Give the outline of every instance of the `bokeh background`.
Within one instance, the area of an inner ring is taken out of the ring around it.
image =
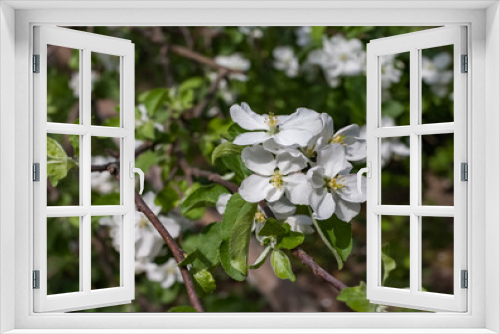
[[[231,124],[229,109],[233,103],[247,102],[256,113],[290,114],[300,106],[331,114],[336,130],[353,123],[362,127],[366,122],[366,45],[370,40],[426,29],[430,27],[70,27],[74,29],[131,40],[135,44],[136,166],[146,172],[145,199],[183,248],[188,249],[205,225],[221,219],[215,208],[196,209],[183,216],[177,207],[183,198],[207,180],[193,176],[179,161],[180,155],[194,168],[210,170],[224,174],[228,171],[212,165],[210,156]],[[278,279],[269,264],[251,272],[245,282],[231,280],[220,268],[214,274],[218,286],[215,292],[201,298],[207,312],[379,312],[411,310],[369,304],[365,299],[363,283],[366,279],[366,210],[364,205],[360,214],[351,221],[353,243],[352,252],[343,269],[339,272],[331,253],[316,235],[308,236],[302,247],[322,266],[353,289],[338,301],[338,292],[318,279],[296,259],[292,258],[292,266],[297,279],[295,283]],[[136,214],[136,297],[132,304],[88,310],[94,312],[163,312],[180,305],[188,305],[187,294],[171,254],[155,230],[142,214]],[[453,49],[449,46],[422,51],[422,123],[453,122]],[[48,121],[79,123],[79,51],[50,46],[48,52]],[[78,291],[79,218],[48,218],[48,294]],[[424,218],[422,222],[423,271],[422,284],[425,290],[453,294],[453,220],[448,218]],[[453,135],[422,136],[422,203],[429,205],[453,205]],[[47,193],[47,205],[79,205],[79,136],[48,135],[49,178]],[[382,126],[409,124],[409,54],[399,54],[381,58],[382,100]],[[92,54],[92,124],[114,126],[119,125],[119,59],[113,56]],[[92,289],[119,286],[119,255],[116,238],[120,217],[92,217]],[[382,140],[382,204],[409,204],[409,138],[388,138]],[[407,217],[382,216],[382,239],[387,257],[385,286],[404,288],[409,287],[409,222]],[[92,177],[92,205],[119,204],[119,182],[107,172],[93,172]],[[101,165],[115,161],[119,157],[120,141],[95,137],[92,143],[92,165]],[[261,247],[254,239],[250,249],[251,263],[260,253]],[[363,160],[354,164],[354,172],[365,165]]]

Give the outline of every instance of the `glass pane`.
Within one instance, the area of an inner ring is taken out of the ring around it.
[[[121,139],[117,138],[97,137],[91,137],[91,161],[92,165],[91,182],[92,193],[91,196],[91,205],[120,205],[120,184],[114,175],[110,175],[109,167],[121,168],[119,159],[120,155],[120,143]]]
[[[422,92],[422,124],[446,122],[453,122],[454,118],[453,109],[453,45],[439,47],[421,50],[422,56],[421,62]]]
[[[80,72],[79,70],[80,54],[79,50],[57,46],[47,45],[47,121],[52,122],[78,124],[80,119],[79,110],[80,82]]]
[[[120,121],[120,57],[118,56],[92,52],[91,56],[92,68],[91,76],[92,78],[91,125],[113,126],[120,127]]]
[[[422,135],[422,205],[429,205],[454,206],[454,134],[440,134],[438,135]]]
[[[80,291],[79,274],[79,235],[80,217],[58,217],[56,218],[47,218],[47,294],[56,294]]]
[[[80,177],[79,158],[80,136],[76,135],[47,134],[47,206],[76,205],[80,205]]]
[[[404,53],[380,56],[379,59],[381,86],[381,98],[382,102],[381,111],[381,122],[380,127],[384,127],[404,125],[410,125],[410,92],[409,63],[410,55],[408,51]]]
[[[381,281],[383,287],[405,288],[409,288],[410,284],[410,217],[406,216],[381,216],[382,244],[382,274]]]
[[[120,246],[121,236],[122,216],[93,216],[91,220],[91,283],[92,289],[100,289],[120,286]]]
[[[380,151],[381,173],[382,205],[409,205],[410,201],[410,148],[409,137],[389,137],[380,139]]]
[[[454,232],[454,220],[450,217],[421,217],[422,243],[422,290],[430,292],[453,294],[454,271],[454,242],[453,238]]]

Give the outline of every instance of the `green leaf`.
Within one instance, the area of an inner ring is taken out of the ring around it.
[[[70,144],[71,144],[74,150],[74,156],[77,157],[79,156],[79,145],[80,140],[79,136],[75,136],[72,135],[68,136]]]
[[[286,235],[282,236],[279,241],[276,245],[275,247],[278,248],[288,249],[290,250],[295,248],[302,244],[304,241],[305,237],[303,233],[293,231],[289,231]]]
[[[192,264],[194,269],[208,269],[217,265],[220,261],[219,254],[219,248],[222,241],[220,237],[220,231],[221,223],[215,222],[203,228],[203,229],[200,233],[192,235],[186,238],[182,244],[182,248],[189,253],[186,259],[182,260],[182,264]]]
[[[265,224],[259,232],[258,235],[261,237],[277,237],[282,235],[286,233],[287,232],[286,228],[281,225],[277,220],[273,218],[268,218]]]
[[[219,252],[221,264],[223,268],[227,275],[234,279],[234,280],[241,281],[245,280],[245,275],[244,275],[233,267],[231,264],[229,249],[229,240],[223,240],[219,248]]]
[[[366,296],[366,286],[365,282],[361,281],[359,286],[344,288],[337,297],[337,300],[345,302],[352,310],[359,312],[375,312],[378,304],[371,304]]]
[[[382,254],[381,258],[383,267],[383,276],[382,283],[384,283],[389,276],[391,271],[393,271],[396,267],[396,263],[394,259],[387,255],[382,250]]]
[[[230,252],[231,264],[235,269],[239,270],[242,274],[247,275],[248,269],[248,252],[252,227],[257,207],[257,203],[249,203],[245,202],[238,214],[231,230],[230,239]]]
[[[135,165],[136,167],[141,169],[146,172],[148,170],[154,165],[158,163],[161,159],[158,155],[158,153],[151,151],[146,151],[137,157],[135,161]]]
[[[175,189],[174,189],[170,183],[159,192],[155,199],[155,204],[160,206],[162,207],[162,211],[167,212],[168,212],[176,208],[179,200],[179,195]]]
[[[293,282],[295,281],[295,276],[292,270],[290,261],[287,255],[283,251],[279,250],[273,250],[271,257],[271,263],[276,276],[282,279],[288,279]]]
[[[222,165],[225,168],[235,173],[237,177],[237,181],[241,181],[249,175],[253,174],[245,165],[241,158],[241,155],[230,155],[221,157],[216,161],[218,166]]]
[[[203,291],[205,293],[212,293],[216,288],[216,284],[214,279],[212,275],[208,270],[204,269],[197,271],[193,273],[193,277],[198,285]]]
[[[61,145],[55,140],[53,138],[47,137],[47,157],[56,160],[66,160],[67,156],[67,155]]]
[[[148,115],[152,116],[157,110],[163,102],[165,102],[168,96],[168,90],[164,88],[156,88],[144,93],[139,97],[139,101],[143,103],[148,111]]]
[[[237,145],[233,144],[230,142],[224,142],[216,147],[212,153],[212,163],[215,164],[216,160],[222,157],[236,155],[240,155],[244,147],[242,146]]]
[[[240,134],[248,131],[242,128],[237,124],[235,123],[229,127],[227,134],[224,138],[231,142]]]
[[[223,216],[221,227],[221,240],[225,240],[229,239],[233,227],[235,223],[237,217],[242,208],[247,202],[242,199],[239,193],[235,193],[237,194],[233,194],[226,205],[226,209]]]
[[[325,26],[313,26],[311,30],[311,37],[313,41],[317,42],[321,42],[322,40],[323,34],[326,28]]]
[[[261,267],[265,262],[265,261],[270,253],[271,249],[270,245],[269,247],[268,245],[262,252],[256,260],[254,264],[249,267],[252,269],[257,269]]]
[[[218,184],[213,184],[206,186],[202,186],[197,189],[185,198],[182,203],[180,207],[180,212],[184,215],[193,209],[201,207],[214,206],[216,203],[220,195],[229,193],[229,191],[224,187]]]
[[[352,235],[350,223],[343,222],[335,216],[333,216],[327,220],[320,220],[312,219],[315,226],[322,240],[325,244],[332,252],[338,264],[340,270],[343,268],[343,264],[347,259],[352,249]]]
[[[136,132],[142,136],[143,138],[148,139],[154,140],[155,138],[155,132],[154,121],[150,120],[148,120],[148,121],[141,125],[142,126],[137,127]]]
[[[169,309],[168,312],[199,312],[196,309],[190,306],[176,306]]]
[[[47,137],[47,174],[53,187],[56,187],[60,180],[66,177],[68,170],[77,165],[77,163],[66,155],[66,153],[60,144],[55,140],[53,138]]]

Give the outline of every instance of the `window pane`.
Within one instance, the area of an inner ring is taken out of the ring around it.
[[[96,125],[113,126],[120,127],[120,57],[106,54],[92,52],[91,56],[92,68],[91,76],[93,81],[92,88],[91,115],[91,124]]]
[[[422,205],[429,205],[454,206],[454,134],[440,134],[438,135],[422,135]]]
[[[379,58],[381,89],[381,99],[382,103],[381,110],[381,122],[380,127],[384,127],[404,125],[409,125],[410,119],[410,92],[409,63],[410,55],[408,51],[403,53],[381,56]]]
[[[381,174],[382,205],[409,205],[410,197],[410,150],[409,137],[390,137],[380,139],[380,152]]]
[[[120,286],[120,249],[122,234],[122,216],[93,216],[91,220],[91,280],[92,289],[100,289]]]
[[[80,205],[80,177],[79,158],[80,136],[76,135],[47,134],[47,206],[74,205]]]
[[[422,290],[432,292],[449,294],[453,294],[453,290],[454,274],[453,276],[454,264],[453,247],[454,223],[453,218],[447,217],[421,217],[422,235]]]
[[[381,216],[382,255],[382,274],[381,281],[383,287],[406,288],[410,288],[410,217],[406,216]]]
[[[47,121],[62,123],[79,124],[80,120],[79,110],[80,82],[80,76],[79,65],[80,59],[79,50],[57,46],[47,45]]]
[[[56,218],[47,218],[47,294],[54,294],[74,292],[80,291],[79,274],[79,237],[80,217],[58,217]]]
[[[114,167],[120,169],[120,163],[119,159],[120,155],[120,146],[121,139],[117,138],[97,137],[91,137],[91,151],[92,157],[91,161],[92,165],[91,182],[92,193],[91,196],[91,205],[120,205],[120,184],[115,175],[111,175],[109,171],[108,166]]]
[[[421,50],[422,56],[421,60],[422,94],[421,106],[422,110],[422,124],[446,122],[453,122],[454,118],[453,111],[453,45],[449,45],[435,48],[425,49]]]

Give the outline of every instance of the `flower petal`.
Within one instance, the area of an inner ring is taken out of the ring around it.
[[[269,130],[268,126],[265,122],[265,117],[259,115],[252,111],[246,103],[242,103],[240,106],[236,104],[230,107],[230,111],[231,117],[233,121],[239,125],[244,129],[249,130]]]
[[[180,225],[177,221],[172,218],[163,216],[158,216],[159,219],[170,234],[173,238],[177,238],[179,235],[181,230],[181,226]]]
[[[289,224],[291,228],[291,231],[299,232],[305,234],[310,234],[314,233],[313,224],[312,218],[306,215],[296,215],[291,217],[290,217],[285,220],[285,223]]]
[[[303,156],[294,157],[290,153],[286,152],[278,155],[277,157],[276,164],[279,170],[282,175],[287,175],[293,172],[299,171],[307,166],[307,159]]]
[[[280,131],[287,130],[300,130],[309,132],[311,135],[311,137],[319,133],[323,130],[323,122],[321,118],[320,114],[313,110],[305,108],[298,108],[296,112],[292,114],[282,123],[280,123]]]
[[[366,177],[362,176],[361,180],[361,184],[362,194],[359,193],[357,187],[357,175],[353,174],[349,175],[346,175],[341,178],[343,179],[342,183],[345,187],[338,192],[339,197],[346,201],[357,203],[361,203],[366,201]]]
[[[262,147],[261,145],[255,145],[250,147],[246,147],[242,152],[241,156],[245,166],[257,174],[269,176],[273,174],[276,167],[276,163],[273,155]]]
[[[312,186],[310,185],[308,177],[304,174],[300,173],[296,173],[283,177],[284,184],[286,189],[286,194],[289,200],[293,203],[299,205],[309,205],[309,198],[312,191]]]
[[[274,188],[270,182],[270,177],[267,177],[254,174],[255,175],[251,175],[242,181],[241,185],[238,191],[243,199],[248,202],[256,203],[266,198],[268,195]]]
[[[348,166],[348,163],[345,157],[345,151],[342,145],[338,144],[330,144],[318,152],[318,157],[317,159],[318,165],[323,167],[325,172],[325,176],[330,177],[335,177],[337,174]]]
[[[317,189],[313,189],[310,196],[310,204],[313,210],[316,215],[316,218],[322,220],[327,219],[331,217],[335,211],[336,206],[331,193],[330,193],[324,188],[319,188]]]
[[[297,129],[287,129],[285,130],[281,130],[276,134],[273,137],[276,143],[280,145],[287,146],[291,146],[298,145],[302,147],[306,146],[313,135],[310,131]]]
[[[366,140],[358,138],[357,138],[355,142],[353,144],[345,146],[346,156],[347,160],[352,161],[358,161],[363,159],[366,158],[367,153],[366,148]]]
[[[289,201],[286,197],[282,197],[280,200],[273,202],[269,202],[268,204],[271,210],[274,214],[277,219],[284,219],[294,214],[296,210],[296,206]]]
[[[272,202],[277,201],[281,199],[285,191],[285,188],[283,187],[279,188],[275,187],[272,187],[272,188],[267,195],[265,199],[269,202]]]
[[[248,132],[240,134],[234,139],[233,144],[242,146],[249,145],[259,144],[262,143],[267,140],[271,137],[267,132]]]
[[[311,184],[313,188],[318,188],[323,187],[325,183],[324,176],[324,168],[320,166],[315,166],[308,170],[307,175]]]
[[[227,204],[232,195],[230,194],[224,194],[220,195],[216,203],[216,209],[219,214],[223,215],[225,211]]]
[[[336,216],[340,219],[346,222],[350,222],[355,216],[359,214],[360,210],[360,206],[361,207],[359,203],[354,203],[345,201],[337,197],[337,203],[335,211]]]

